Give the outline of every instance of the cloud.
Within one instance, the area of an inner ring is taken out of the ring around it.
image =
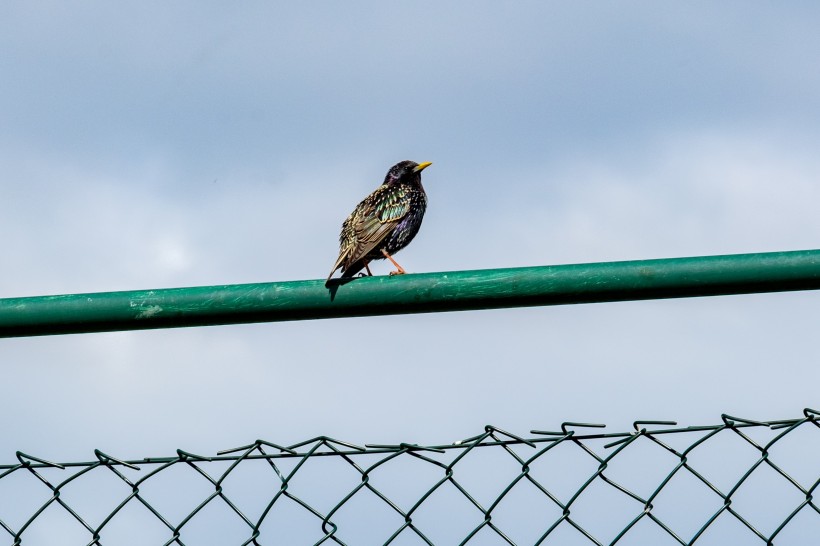
[[[43,2],[39,11],[19,5],[0,8],[0,47],[7,53],[0,95],[0,231],[3,235],[2,297],[45,294],[323,278],[334,261],[340,224],[357,202],[380,183],[389,165],[403,159],[435,162],[423,175],[431,203],[421,232],[399,259],[410,272],[817,248],[817,92],[815,7],[792,11],[730,4],[629,9],[525,3],[510,7],[427,4],[282,6],[142,5],[124,10],[93,2],[68,10]],[[635,418],[678,419],[683,425],[713,423],[723,411],[761,419],[794,417],[817,397],[813,362],[817,293],[797,293],[694,299],[4,340],[0,344],[0,381],[10,388],[3,398],[7,460],[16,448],[51,459],[89,459],[95,446],[121,457],[167,455],[178,447],[205,454],[262,437],[286,444],[324,433],[357,442],[451,442],[491,423],[517,432],[554,427],[566,420],[606,421],[612,430],[627,430]]]

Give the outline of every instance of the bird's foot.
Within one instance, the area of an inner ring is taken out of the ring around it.
[[[366,277],[373,276],[371,271],[367,262],[365,262],[364,266],[367,272],[363,272],[359,273],[359,277]]]
[[[397,263],[393,258],[385,249],[381,249],[382,254],[398,269],[389,273],[390,276],[397,275],[401,275],[406,273],[402,266]]]

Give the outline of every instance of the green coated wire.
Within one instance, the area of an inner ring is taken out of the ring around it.
[[[772,455],[772,448],[798,430],[820,433],[820,412],[807,407],[800,418],[763,422],[724,415],[721,424],[681,428],[668,421],[636,421],[632,432],[580,433],[586,428],[603,426],[589,423],[564,422],[560,431],[533,431],[530,439],[488,425],[482,433],[450,444],[429,446],[409,444],[359,446],[322,436],[287,446],[261,440],[208,457],[178,450],[176,456],[123,460],[95,450],[95,461],[56,463],[17,451],[17,463],[0,465],[0,526],[13,545],[34,544],[29,538],[32,525],[55,507],[77,521],[88,535],[89,545],[103,546],[112,523],[121,519],[124,509],[134,503],[144,506],[169,534],[165,545],[184,545],[191,525],[205,517],[207,507],[222,503],[248,532],[244,544],[265,544],[271,511],[283,502],[291,502],[314,520],[319,538],[315,543],[358,544],[355,532],[347,528],[340,514],[355,505],[355,500],[366,491],[401,519],[381,543],[389,545],[408,533],[427,545],[435,544],[430,526],[418,513],[445,486],[463,498],[476,513],[477,521],[458,542],[467,546],[488,532],[504,543],[516,545],[512,530],[494,518],[519,483],[530,483],[560,515],[549,520],[546,512],[527,524],[542,528],[534,544],[553,544],[558,528],[571,528],[592,545],[613,545],[632,535],[639,522],[646,521],[679,545],[692,546],[720,520],[730,517],[763,543],[772,544],[799,516],[820,518],[820,509],[813,496],[820,485],[820,475],[808,483],[792,477]],[[732,504],[749,478],[765,466],[801,499],[768,531],[755,526],[745,510]],[[719,507],[702,520],[696,531],[687,535],[655,510],[654,501],[680,473],[687,474],[717,499]],[[609,466],[641,441],[656,444],[678,461],[644,497],[609,475]],[[344,492],[324,511],[289,487],[310,460],[333,457],[360,478],[357,485]],[[192,469],[211,491],[182,517],[174,521],[146,498],[143,487],[163,478],[170,469],[183,465]],[[718,436],[734,435],[758,454],[727,489],[722,489],[693,464],[689,456]],[[500,449],[519,470],[484,506],[460,475],[473,452]],[[107,469],[128,491],[95,526],[80,505],[62,493],[96,469]],[[440,472],[440,477],[405,509],[372,478],[376,473],[409,458]],[[558,445],[575,450],[577,460],[590,459],[596,469],[565,499],[531,472],[533,465],[545,461]],[[605,487],[637,512],[617,531],[607,536],[575,517],[578,501],[595,495],[591,484]],[[226,479],[250,461],[267,462],[271,469],[268,500],[259,515],[244,513],[223,487]],[[21,472],[30,474],[52,494],[16,527],[5,520],[4,509],[14,503],[2,496],[4,479]],[[770,430],[774,435],[761,445],[748,432],[754,430]],[[664,439],[683,435],[688,441],[684,449],[672,448]],[[149,471],[134,481],[120,470]],[[297,463],[285,473],[276,464],[291,459]],[[60,482],[51,483],[54,473],[68,472]],[[212,475],[205,469],[214,466],[222,474]],[[597,443],[610,440],[599,454]],[[513,447],[529,450],[519,454]]]

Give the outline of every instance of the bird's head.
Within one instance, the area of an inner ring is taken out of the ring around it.
[[[433,163],[427,162],[421,164],[411,161],[402,161],[390,168],[385,178],[384,184],[411,183],[419,183],[421,171]]]

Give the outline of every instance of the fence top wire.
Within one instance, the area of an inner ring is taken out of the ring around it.
[[[150,542],[138,534],[146,525],[132,526],[135,509],[154,523],[153,544],[270,544],[283,535],[289,544],[483,544],[489,538],[504,544],[559,544],[571,537],[586,544],[615,544],[625,538],[654,536],[653,543],[691,545],[705,536],[723,536],[729,523],[734,537],[749,535],[768,545],[794,528],[813,525],[820,530],[820,509],[812,496],[820,483],[817,453],[811,459],[800,453],[810,468],[777,461],[777,446],[801,429],[817,440],[820,412],[806,407],[802,417],[775,421],[757,421],[725,415],[717,425],[681,427],[670,421],[634,421],[632,432],[595,432],[604,424],[565,422],[555,431],[531,430],[529,439],[490,425],[476,435],[445,445],[357,445],[323,436],[286,446],[263,440],[207,456],[177,450],[176,456],[123,460],[96,449],[92,461],[57,463],[17,451],[17,463],[0,465],[0,525],[14,545],[43,543],[37,521],[60,514],[70,521],[77,536],[87,545],[126,544],[121,535],[142,544]],[[169,504],[174,486],[159,496],[152,488],[175,469],[185,471],[188,489],[198,489],[189,501]],[[113,493],[105,500],[95,484],[91,502],[74,491],[75,485],[92,476],[97,469],[114,482]],[[723,441],[718,452],[731,458],[720,474],[710,474],[712,457],[698,457],[698,453],[727,434],[736,442],[730,450]],[[333,475],[325,473],[313,480],[300,478],[319,460],[336,461],[335,471],[354,477],[336,488]],[[245,466],[261,464],[265,470],[250,481],[258,490],[253,507],[236,480]],[[207,534],[201,528],[212,519],[217,506],[222,517]],[[778,494],[750,485],[764,473],[766,486]],[[21,476],[8,499],[3,484]],[[424,479],[411,476],[406,469],[422,465]],[[557,477],[564,473],[577,476],[570,488]],[[655,460],[649,460],[639,446],[651,446]],[[495,453],[489,467],[479,453]],[[623,459],[633,465],[626,474],[618,464]],[[234,535],[214,541],[217,535],[230,529]],[[355,517],[356,510],[364,511],[365,525]],[[494,478],[494,486],[474,480]],[[563,449],[569,458],[552,457]],[[520,492],[526,490],[530,496],[523,502]],[[368,515],[376,512],[384,516],[377,520]],[[608,516],[621,513],[619,522]],[[695,511],[692,499],[701,499]],[[22,498],[34,499],[25,507]],[[385,471],[394,465],[398,473]]]

